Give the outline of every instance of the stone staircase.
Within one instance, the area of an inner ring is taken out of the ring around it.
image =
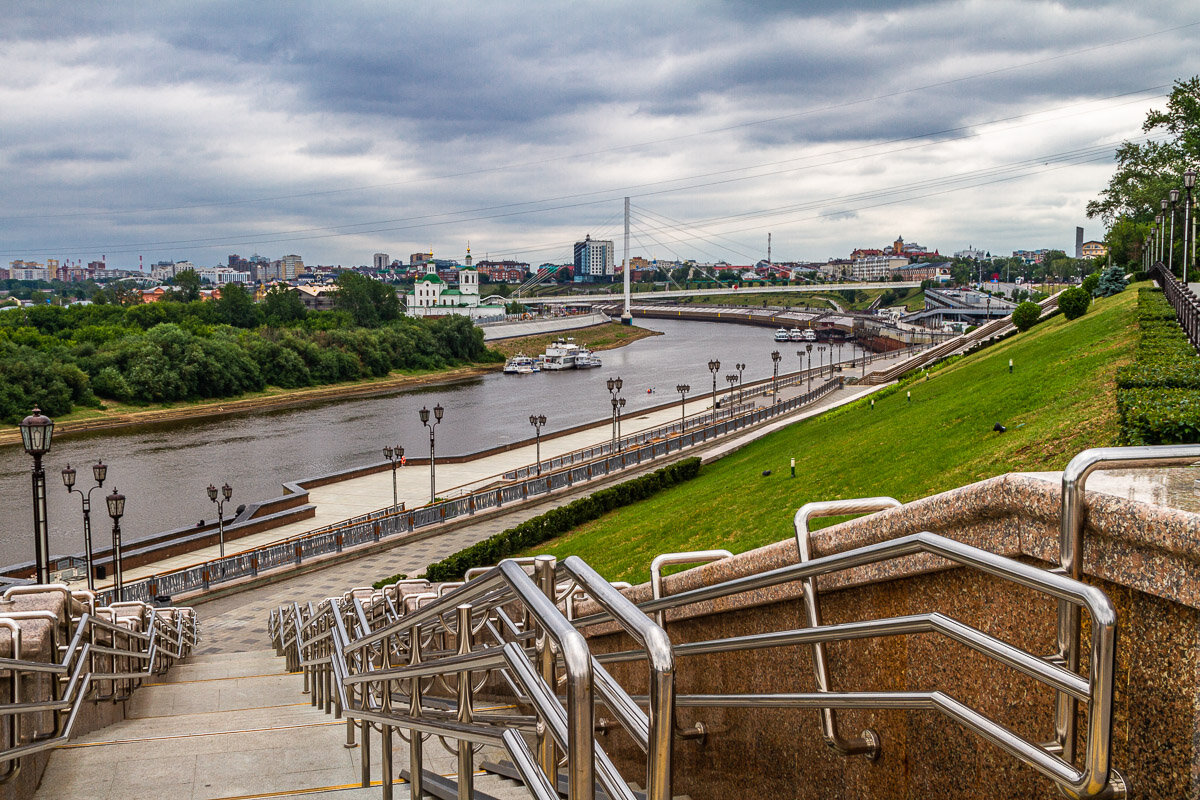
[[[358,748],[346,748],[346,723],[312,707],[303,691],[302,675],[283,673],[284,663],[272,650],[193,656],[175,666],[161,682],[144,684],[127,704],[126,719],[76,739],[53,752],[34,800],[131,800],[144,797],[158,800],[253,800],[257,798],[290,798],[352,800],[381,798],[379,736],[372,736],[372,787],[361,787]],[[482,793],[503,800],[529,797],[524,787],[501,777],[478,774],[476,778],[477,798]],[[456,759],[434,742],[427,744],[428,765],[453,781]],[[402,741],[396,739],[395,764],[407,764],[407,753]],[[397,779],[393,797],[408,798],[407,785]]]

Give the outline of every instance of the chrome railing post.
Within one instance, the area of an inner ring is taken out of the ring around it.
[[[381,783],[383,800],[393,800],[393,727],[385,723],[381,725]],[[381,711],[384,716],[390,716],[392,708],[392,683],[390,679],[383,679],[381,690]],[[380,641],[380,657],[381,669],[385,671],[391,667],[391,649],[387,638]],[[419,734],[414,730],[412,734],[414,741],[419,738]],[[420,798],[419,794],[414,791],[413,798]],[[419,777],[413,786],[419,786]]]
[[[540,674],[546,685],[553,688],[557,686],[555,671],[556,662],[548,632],[543,625],[538,625],[535,643]],[[537,746],[538,760],[552,785],[557,783],[557,755],[554,741],[542,719],[537,722]],[[556,557],[548,555],[540,555],[535,558],[535,581],[541,592],[554,604],[556,600],[555,573]]]
[[[1067,464],[1062,477],[1062,506],[1060,521],[1060,565],[1064,574],[1075,580],[1081,580],[1083,561],[1083,535],[1086,511],[1084,489],[1088,476],[1095,471],[1113,467],[1130,469],[1190,465],[1200,460],[1200,444],[1094,448],[1079,453]],[[1060,599],[1058,606],[1057,641],[1058,656],[1069,671],[1078,672],[1080,657],[1081,611],[1079,605]],[[1069,763],[1073,762],[1075,753],[1078,701],[1064,692],[1058,692],[1055,719],[1056,740],[1062,749],[1062,758]],[[1111,683],[1112,675],[1098,675],[1093,671],[1093,681]],[[1098,722],[1089,716],[1092,728]]]
[[[794,522],[799,564],[807,563],[812,559],[808,521],[815,517],[873,513],[902,505],[899,501],[890,497],[869,498],[807,503],[796,512]],[[820,710],[822,735],[827,745],[839,755],[865,754],[871,759],[877,758],[880,751],[880,739],[877,733],[870,729],[863,730],[858,738],[844,739],[838,732],[834,708],[825,707]],[[807,625],[813,629],[822,625],[815,575],[801,581]],[[812,646],[813,666],[818,692],[832,692],[824,642],[817,642]]]
[[[423,795],[423,745],[421,732],[415,727],[410,729],[410,800],[419,800]],[[418,666],[421,662],[420,625],[412,625],[409,629],[409,666]],[[421,717],[422,694],[420,677],[414,676],[411,680],[410,693],[409,715],[415,718]],[[389,796],[384,800],[390,800]]]
[[[473,746],[471,741],[459,738],[457,745],[457,766],[458,770],[457,787],[458,800],[472,800],[474,794],[473,787]],[[465,669],[458,672],[457,701],[457,721],[467,726],[473,721],[471,671]],[[456,607],[457,623],[457,655],[469,655],[472,648],[471,619],[472,606],[468,604],[461,604]]]

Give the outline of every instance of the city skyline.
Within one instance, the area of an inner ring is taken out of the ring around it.
[[[1115,3],[971,3],[895,2],[743,8],[734,4],[574,5],[553,14],[514,3],[407,11],[362,5],[274,9],[220,3],[56,9],[11,8],[0,54],[0,93],[11,112],[0,121],[0,159],[9,183],[0,212],[0,261],[106,258],[110,268],[181,258],[214,265],[231,253],[302,253],[311,264],[368,264],[374,252],[460,255],[469,239],[477,258],[564,262],[583,236],[620,241],[622,196],[633,197],[633,253],[649,257],[751,263],[765,257],[769,231],[776,260],[823,260],[906,236],[949,253],[972,245],[997,254],[1043,246],[1072,252],[1075,226],[1099,240],[1104,224],[1084,217],[1084,205],[1106,185],[1118,142],[1139,137],[1146,110],[1161,106],[1173,80],[1193,76],[1200,21],[1183,2],[1154,3],[1134,10]]]

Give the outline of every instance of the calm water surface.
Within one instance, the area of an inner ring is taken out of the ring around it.
[[[83,552],[82,518],[79,494],[69,495],[61,482],[60,470],[69,462],[78,470],[77,488],[92,486],[90,464],[101,458],[110,465],[105,487],[93,492],[92,536],[97,545],[109,541],[111,526],[102,497],[114,487],[128,498],[121,529],[126,542],[215,517],[215,506],[207,499],[206,486],[228,482],[235,488],[231,506],[279,496],[284,482],[381,461],[383,445],[402,444],[411,455],[425,455],[428,441],[417,411],[440,402],[447,411],[437,433],[438,455],[462,454],[531,437],[530,413],[547,415],[546,433],[610,417],[610,398],[605,383],[610,375],[623,378],[627,415],[678,397],[673,388],[683,382],[694,387],[690,397],[711,392],[713,380],[706,363],[714,357],[721,362],[718,389],[729,388],[725,378],[737,361],[746,363],[745,381],[769,378],[772,370],[771,351],[782,352],[781,372],[798,369],[797,343],[774,343],[771,329],[729,324],[649,320],[637,324],[664,333],[600,355],[605,365],[599,369],[516,376],[497,373],[451,385],[417,388],[386,396],[358,399],[210,420],[197,420],[58,438],[46,460],[51,549],[54,555]],[[0,447],[0,565],[33,559],[30,460],[18,444]],[[851,347],[845,344],[842,355],[849,360]]]

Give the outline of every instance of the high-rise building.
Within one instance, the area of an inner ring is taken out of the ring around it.
[[[278,278],[287,281],[294,280],[305,268],[301,257],[297,255],[284,255],[280,261],[280,269]]]
[[[388,254],[384,253],[374,253],[373,260],[374,269],[378,271],[386,270],[389,267],[390,261]]]
[[[616,275],[614,259],[614,243],[610,240],[592,240],[589,233],[583,241],[574,244],[574,275],[576,281],[593,281],[610,280]]]

